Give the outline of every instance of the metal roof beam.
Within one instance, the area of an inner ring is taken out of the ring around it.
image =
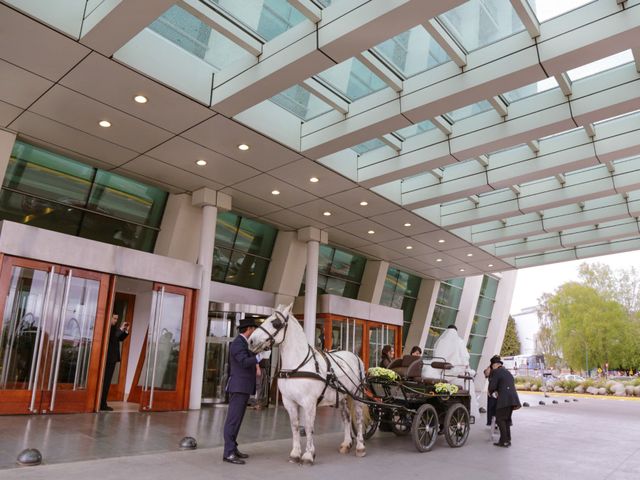
[[[573,92],[572,91],[572,83],[569,77],[566,72],[563,72],[554,76],[562,92],[566,96],[571,96]]]
[[[495,96],[488,99],[489,102],[496,111],[501,117],[506,117],[508,114],[508,106],[500,96]]]
[[[289,4],[305,16],[309,20],[314,23],[318,23],[322,18],[322,9],[310,0],[286,0]]]
[[[365,51],[356,55],[356,58],[362,62],[366,66],[375,74],[379,77],[391,88],[395,91],[398,92],[402,91],[403,87],[403,81],[388,66],[370,51]]]
[[[347,114],[349,110],[349,103],[344,100],[344,99],[328,88],[314,79],[312,78],[304,81],[299,85],[312,94],[316,96],[336,110],[343,114]]]
[[[533,10],[530,6],[528,0],[510,0],[512,6],[527,30],[532,39],[540,36],[540,24]]]
[[[448,55],[459,67],[463,67],[467,65],[467,56],[465,52],[458,44],[445,28],[435,19],[432,19],[422,24],[426,30],[443,49]]]

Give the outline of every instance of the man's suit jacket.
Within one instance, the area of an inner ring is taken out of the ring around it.
[[[108,346],[107,353],[106,363],[111,364],[117,363],[121,361],[120,342],[124,341],[127,337],[128,333],[122,330],[116,326],[111,326],[110,329]]]
[[[242,335],[238,335],[233,341],[230,346],[229,353],[229,378],[226,390],[230,393],[245,393],[251,395],[255,394],[256,388],[256,368],[257,362],[256,355],[249,351],[247,340]]]
[[[521,406],[515,386],[514,378],[510,372],[503,367],[492,370],[489,379],[489,393],[498,392],[497,405],[497,409],[508,407],[518,408]]]

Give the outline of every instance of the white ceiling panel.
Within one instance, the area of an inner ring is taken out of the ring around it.
[[[493,256],[481,249],[476,247],[470,246],[469,246],[447,250],[447,254],[463,262],[467,263],[485,260],[489,260],[494,258]]]
[[[220,189],[222,185],[211,180],[197,175],[175,166],[147,156],[139,156],[114,171],[119,172],[125,170],[143,176],[149,180],[156,180],[171,187],[171,191],[175,192],[194,191],[204,187],[210,188],[216,190]]]
[[[26,108],[36,100],[49,88],[54,84],[51,81],[4,61],[0,60],[0,100],[4,101],[19,107]]]
[[[362,187],[356,188],[325,197],[328,201],[344,207],[359,215],[367,217],[371,217],[397,210],[397,206],[391,202]],[[360,205],[361,202],[366,202],[367,206]]]
[[[326,225],[320,222],[318,222],[310,218],[287,209],[283,209],[276,212],[271,213],[262,217],[269,223],[274,223],[285,226],[289,229],[295,229],[295,230],[309,226],[315,227],[321,229],[325,229]]]
[[[414,257],[431,253],[435,251],[433,248],[418,242],[414,238],[408,237],[404,237],[396,239],[390,240],[378,243],[387,248],[395,250],[407,257]],[[406,247],[411,247],[410,249]]]
[[[306,192],[267,174],[262,174],[248,179],[234,185],[233,188],[239,190],[275,204],[287,208],[314,200],[314,196]],[[274,190],[280,192],[277,196],[273,194]]]
[[[86,58],[59,82],[65,86],[152,124],[177,134],[213,116],[214,112],[182,95],[147,78],[116,62],[94,52]],[[143,104],[137,103],[133,100],[136,95],[144,95],[148,101]]]
[[[238,209],[253,214],[250,216],[259,217],[281,210],[282,207],[253,196],[242,191],[230,187],[226,187],[220,190],[232,197],[232,209],[234,210]]]
[[[260,172],[256,170],[181,137],[175,137],[147,152],[147,155],[195,174],[214,181],[218,184],[228,186],[260,174]],[[204,160],[208,163],[203,166],[196,165],[196,160]]]
[[[340,228],[336,227],[331,227],[326,230],[329,236],[329,243],[332,244],[337,243],[346,246],[350,248],[356,248],[372,244],[372,242],[366,240],[360,237],[348,233]]]
[[[391,262],[396,259],[400,258],[404,258],[401,254],[391,249],[375,244],[377,245],[370,245],[359,247],[357,250],[364,253],[366,255],[376,259],[386,260]]]
[[[444,230],[435,231],[414,236],[418,241],[431,247],[436,250],[443,251],[448,251],[452,249],[465,247],[469,245],[468,243],[456,236]],[[444,239],[444,243],[440,241]]]
[[[323,166],[311,160],[305,158],[301,158],[293,162],[270,171],[269,174],[275,177],[304,189],[309,192],[319,197],[325,197],[335,193],[354,188],[356,184]],[[308,180],[315,176],[319,181],[314,183]]]
[[[303,204],[292,207],[292,210],[330,226],[334,226],[352,222],[358,219],[359,217],[345,209],[342,208],[323,199],[316,199],[316,200]],[[323,215],[326,212],[331,212],[330,216]]]
[[[89,53],[89,49],[61,34],[4,5],[0,5],[0,58],[36,74],[54,81],[58,80],[85,56]]]
[[[404,235],[414,235],[438,230],[438,227],[429,222],[406,210],[400,209],[388,213],[371,217],[371,219],[379,223]],[[405,226],[405,224],[409,224],[409,226]]]
[[[138,156],[136,152],[62,124],[36,114],[27,111],[9,125],[9,128],[17,132],[19,136],[23,134],[48,143],[52,145],[56,145],[75,153],[75,157],[96,159],[112,166],[118,166]]]
[[[22,109],[10,104],[0,101],[0,126],[6,127],[8,125],[19,116],[22,111]]]
[[[183,136],[214,150],[262,171],[272,170],[300,158],[300,154],[294,152],[259,134],[220,115],[218,115],[185,132]],[[249,146],[250,150],[242,151],[237,148],[241,143]]]
[[[134,117],[61,86],[54,86],[31,107],[29,110],[69,126],[120,145],[140,153],[143,153],[174,136],[170,132],[151,125]],[[98,122],[105,119],[111,123],[111,127],[107,128],[99,127]]]
[[[347,232],[369,243],[378,243],[394,239],[402,238],[403,235],[380,224],[369,219],[361,219],[354,222],[343,224],[338,227],[342,231]],[[367,233],[373,230],[373,234]]]
[[[442,268],[460,263],[459,259],[450,256],[442,252],[435,252],[422,255],[416,256],[418,260],[419,260],[433,267]]]

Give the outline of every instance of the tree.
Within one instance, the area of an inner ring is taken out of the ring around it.
[[[623,269],[613,272],[609,266],[598,263],[590,264],[584,263],[579,266],[579,275],[583,284],[592,288],[605,298],[616,301],[624,307],[630,315],[636,317],[640,309],[640,279],[634,267],[627,269]]]
[[[515,321],[510,315],[508,319],[503,342],[502,347],[500,353],[501,356],[513,356],[521,354],[521,343],[519,339],[516,327]]]
[[[538,306],[537,313],[540,325],[538,333],[536,336],[536,353],[544,355],[546,366],[550,368],[558,368],[562,367],[562,353],[561,348],[557,341],[558,320],[549,307],[549,302],[554,296],[548,293],[544,293],[538,300]]]

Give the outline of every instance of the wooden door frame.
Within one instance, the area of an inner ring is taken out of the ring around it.
[[[107,401],[124,401],[124,397],[126,388],[126,376],[131,339],[131,334],[129,334],[126,339],[122,342],[121,357],[118,380],[118,382],[111,385]],[[111,315],[108,316],[109,320],[115,308],[115,303],[119,298],[125,300],[127,304],[127,308],[125,314],[125,318],[121,321],[129,323],[129,333],[133,331],[134,312],[136,295],[134,294],[119,292],[116,291],[113,300],[113,305],[110,311]]]

